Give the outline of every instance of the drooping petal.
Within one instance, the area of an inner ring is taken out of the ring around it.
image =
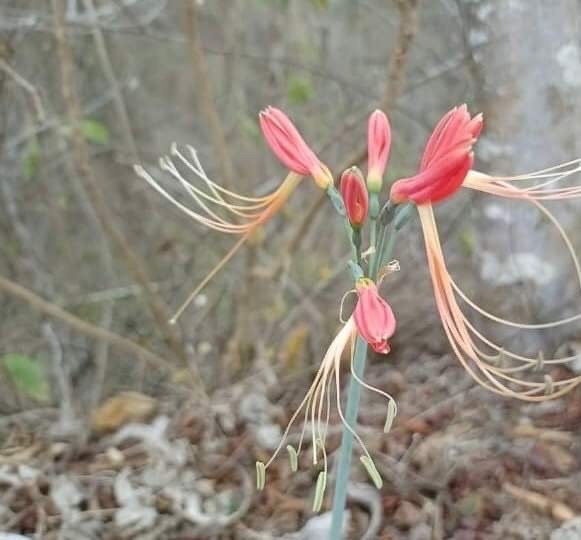
[[[385,354],[389,352],[390,348],[388,340],[394,333],[396,328],[396,320],[392,310],[388,303],[379,295],[376,285],[371,281],[367,279],[362,279],[357,285],[358,301],[353,313],[353,317],[358,332],[371,346],[377,352]]]

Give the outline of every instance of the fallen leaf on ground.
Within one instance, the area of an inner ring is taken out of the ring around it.
[[[100,432],[108,432],[117,430],[120,427],[130,422],[141,422],[151,417],[157,407],[157,401],[149,396],[136,392],[123,392],[112,397],[105,401],[95,412],[92,419],[92,426],[95,431]]]

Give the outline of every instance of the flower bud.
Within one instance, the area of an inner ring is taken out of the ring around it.
[[[280,110],[273,107],[269,107],[259,113],[259,120],[265,138],[272,151],[281,162],[291,171],[302,176],[312,176],[319,187],[326,190],[334,181],[331,173],[306,143],[290,119]]]
[[[378,193],[381,189],[383,176],[389,156],[391,140],[391,131],[389,122],[387,116],[381,110],[376,110],[371,114],[368,124],[368,169],[367,184],[368,188],[371,193]]]
[[[358,296],[358,300],[353,315],[354,321],[358,332],[361,337],[366,340],[369,344],[376,352],[386,354],[390,351],[390,346],[388,340],[394,333],[396,328],[396,319],[390,306],[379,294],[375,283],[367,278],[363,278],[357,282],[356,287]]]
[[[344,171],[341,177],[340,189],[346,211],[347,216],[352,226],[357,228],[364,224],[368,214],[369,204],[369,199],[366,185],[361,172],[357,167],[353,167]]]

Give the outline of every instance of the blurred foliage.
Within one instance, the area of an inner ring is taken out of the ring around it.
[[[330,0],[310,0],[312,5],[319,9],[324,9],[328,8],[330,4]]]
[[[81,130],[85,138],[90,142],[101,145],[105,145],[109,142],[110,138],[109,130],[103,123],[93,119],[85,119],[81,125]]]
[[[20,354],[7,354],[0,359],[0,363],[3,364],[12,382],[19,392],[28,397],[44,402],[49,399],[49,387],[42,367],[37,360]]]
[[[401,19],[399,2],[339,0],[223,0],[198,3],[200,38],[234,176],[232,190],[250,196],[263,196],[275,190],[285,171],[263,142],[256,113],[270,104],[286,110],[308,142],[334,172],[365,145],[367,115],[384,101]],[[120,158],[132,138],[143,163],[185,206],[196,206],[190,196],[158,171],[157,158],[168,153],[172,141],[193,144],[210,179],[222,184],[220,165],[211,130],[197,104],[200,88],[193,76],[182,2],[140,1],[99,21],[116,81],[107,76],[89,26],[69,20],[75,80],[82,108],[82,136],[89,144],[89,164],[127,242],[142,259],[145,272],[171,309],[175,308],[233,244],[231,239],[192,223],[146,186]],[[71,167],[71,143],[64,149],[58,135],[70,136],[57,56],[41,53],[55,47],[50,8],[32,0],[7,0],[20,15],[5,22],[16,26],[5,61],[37,90],[47,118],[41,126],[30,122],[39,116],[27,94],[8,77],[4,86],[5,100],[3,174],[10,179],[0,191],[1,273],[98,326],[107,320],[104,301],[83,301],[84,295],[101,294],[115,307],[109,330],[139,341],[165,355],[164,341],[148,311],[146,296],[132,289],[135,284],[116,248],[107,254]],[[534,50],[514,41],[514,55],[501,54],[507,27],[498,15],[504,9],[499,1],[483,20],[478,2],[419,2],[418,32],[413,39],[401,93],[388,109],[394,139],[381,197],[386,197],[391,181],[414,174],[431,128],[444,111],[461,102],[487,114],[486,130],[476,150],[479,170],[517,172],[559,161],[558,145],[567,149],[563,161],[577,154],[571,149],[575,89],[552,88],[554,110],[544,103],[524,110],[513,86],[527,92],[549,78],[558,81],[559,71],[533,82],[520,55]],[[233,336],[284,355],[290,366],[301,362],[301,348],[311,349],[313,363],[324,353],[326,325],[336,325],[340,297],[352,286],[343,264],[348,251],[343,233],[328,206],[305,223],[319,195],[312,181],[304,180],[276,219],[267,224],[206,288],[207,306],[191,306],[179,322],[185,347],[197,351],[202,344],[211,344],[200,365],[205,378],[222,371]],[[480,275],[473,267],[475,248],[495,252],[505,241],[506,222],[479,221],[486,199],[473,199],[469,225],[460,199],[438,209],[438,223],[444,242],[451,240],[446,258],[461,282]],[[403,269],[416,269],[413,286],[408,271],[393,276],[385,283],[386,294],[397,309],[401,334],[415,325],[418,315],[435,318],[420,232],[414,222],[394,252]],[[16,305],[3,321],[2,335],[4,351],[20,350],[22,334],[35,335],[35,321],[28,307]],[[93,342],[75,333],[63,337],[68,359],[79,362],[80,389],[94,381]],[[551,67],[559,47],[573,36],[562,17],[538,38],[548,47],[541,61]],[[135,368],[125,358],[110,362],[106,391]],[[542,214],[537,220],[515,219],[520,243],[548,223]],[[125,103],[130,130],[121,121],[115,86]],[[561,17],[564,11],[538,6],[545,19]],[[20,27],[20,21],[37,19],[39,27]],[[546,246],[528,244],[521,249],[545,252]],[[518,67],[519,77],[503,78],[514,67]],[[185,165],[181,170],[188,181],[194,178]],[[571,216],[566,228],[574,231],[577,224]],[[534,15],[519,11],[516,21]],[[534,160],[526,156],[527,147],[535,150]],[[545,94],[533,90],[526,100]],[[470,38],[484,38],[485,48]],[[538,121],[544,130],[530,129]],[[97,9],[114,2],[102,0]],[[532,146],[525,137],[537,137]],[[299,321],[311,328],[306,334]]]
[[[25,180],[31,180],[36,174],[38,170],[41,155],[40,150],[40,146],[36,137],[33,137],[28,141],[22,154],[22,175]]]
[[[314,89],[309,79],[303,76],[297,75],[293,75],[289,78],[287,90],[288,99],[291,104],[296,105],[301,105],[310,101],[314,94]]]

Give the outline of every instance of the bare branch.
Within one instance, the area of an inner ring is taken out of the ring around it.
[[[96,215],[105,234],[118,249],[127,269],[146,294],[147,304],[164,338],[165,343],[177,358],[187,365],[188,359],[184,346],[174,328],[169,324],[170,312],[161,298],[152,287],[142,262],[115,224],[115,219],[104,199],[90,165],[88,150],[81,129],[82,118],[80,101],[75,88],[73,55],[67,40],[65,26],[65,13],[63,0],[52,0],[58,54],[60,61],[62,92],[63,98],[71,126],[75,166],[79,177],[83,182]],[[201,378],[196,372],[194,384],[203,394]]]
[[[197,15],[196,0],[185,0],[186,22],[191,50],[192,67],[199,112],[203,114],[209,129],[212,142],[213,149],[217,157],[223,182],[226,187],[231,188],[234,176],[232,162],[227,148],[224,131],[220,117],[216,109],[214,93],[209,72],[206,61],[204,52],[201,45]]]
[[[123,96],[113,68],[102,31],[97,22],[97,14],[93,0],[83,0],[86,9],[91,17],[92,23],[92,32],[97,54],[102,67],[103,72],[109,83],[112,90],[116,112],[119,119],[126,147],[130,153],[130,158],[133,162],[137,162],[139,158],[131,124]]]
[[[387,82],[384,94],[379,106],[383,110],[389,111],[401,94],[403,89],[410,51],[417,29],[417,13],[420,0],[395,0],[400,14],[400,20],[397,43],[388,63],[387,72]],[[310,228],[312,223],[324,205],[327,199],[326,192],[321,192],[318,197],[304,215],[300,226],[291,240],[286,251],[290,257],[300,246]],[[367,156],[367,147],[364,145],[351,154],[337,170],[342,171],[350,166],[359,164],[364,161]]]
[[[0,58],[0,69],[1,69],[14,80],[14,82],[24,89],[30,96],[36,112],[38,124],[44,123],[46,119],[46,115],[39,92],[36,87],[23,77],[8,64],[4,59]]]
[[[112,346],[127,353],[135,355],[147,362],[152,366],[167,372],[173,369],[167,361],[132,341],[115,333],[105,330],[79,318],[56,305],[45,300],[28,289],[0,275],[0,289],[7,293],[24,301],[38,311],[55,318],[63,322],[72,328],[91,338],[108,342]]]

